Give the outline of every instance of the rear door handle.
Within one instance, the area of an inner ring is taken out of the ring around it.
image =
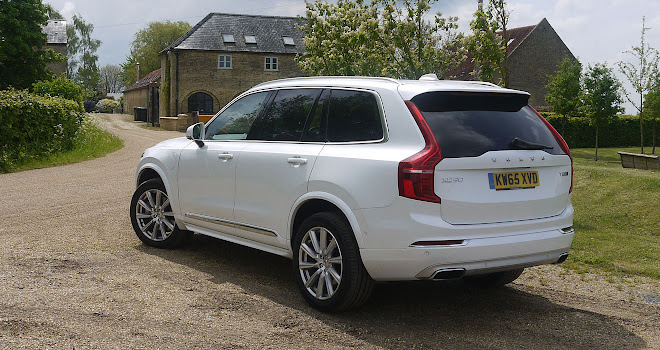
[[[305,164],[307,163],[307,159],[299,157],[291,157],[293,158],[288,158],[287,162],[294,165],[300,165]]]
[[[227,160],[233,159],[233,154],[231,154],[227,152],[224,152],[218,155],[219,160],[220,159],[224,162],[229,161]]]

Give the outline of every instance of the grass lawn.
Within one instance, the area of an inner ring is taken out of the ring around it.
[[[86,119],[80,132],[76,138],[76,145],[72,150],[65,152],[52,154],[44,158],[34,159],[24,163],[18,164],[11,168],[10,172],[49,167],[80,162],[91,159],[100,157],[117,150],[123,148],[123,141],[117,137],[99,127],[96,117],[90,115]]]
[[[616,151],[623,151],[639,153],[640,148],[608,148],[599,150],[599,161],[594,161],[594,149],[572,149],[574,160],[574,187],[572,201],[575,208],[574,224],[576,232],[571,251],[571,255],[565,264],[566,267],[582,271],[594,269],[628,275],[640,275],[660,279],[660,172],[622,168]]]

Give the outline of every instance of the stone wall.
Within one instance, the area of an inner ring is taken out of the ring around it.
[[[508,65],[510,69],[509,84],[510,88],[526,91],[531,94],[530,105],[537,107],[542,107],[548,105],[545,101],[546,89],[545,87],[548,83],[547,75],[554,75],[559,65],[565,57],[576,59],[545,18],[514,51],[509,55]]]
[[[257,84],[271,80],[301,76],[302,73],[294,59],[296,55],[284,54],[247,53],[207,51],[180,50],[175,53],[161,54],[161,66],[164,78],[166,71],[166,66],[170,64],[170,97],[169,106],[161,95],[160,116],[171,116],[188,112],[188,97],[197,92],[203,92],[209,94],[213,99],[213,112],[216,112],[238,95]],[[264,60],[266,56],[279,58],[279,71],[264,71]],[[218,69],[218,54],[232,55],[232,69]],[[178,95],[177,90],[177,59],[178,61]]]
[[[133,107],[143,107],[147,108],[148,87],[138,89],[124,92],[124,112],[127,114],[133,115],[134,113]]]
[[[66,60],[62,62],[53,62],[47,64],[47,68],[52,71],[55,75],[59,76],[64,74],[66,76],[67,64]],[[43,49],[51,49],[57,53],[63,54],[66,58],[67,44],[47,44]]]

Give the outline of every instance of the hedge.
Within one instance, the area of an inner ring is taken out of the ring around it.
[[[639,116],[620,115],[614,118],[606,126],[599,129],[599,147],[629,147],[640,146]],[[565,132],[562,132],[562,118],[554,114],[548,113],[542,113],[547,120],[560,132],[571,148],[587,148],[595,147],[595,128],[589,124],[589,119],[584,117],[573,117],[566,119]],[[644,119],[644,140],[645,146],[652,146],[652,131],[653,121],[649,119]],[[660,121],[659,119],[656,133],[660,133]]]
[[[0,169],[6,170],[14,164],[41,157],[54,152],[68,151],[73,148],[75,135],[79,129],[85,114],[77,102],[58,97],[40,96],[24,90],[5,90],[0,92]]]

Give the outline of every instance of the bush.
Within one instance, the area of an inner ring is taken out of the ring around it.
[[[70,80],[63,76],[61,76],[51,81],[40,81],[33,84],[33,89],[34,93],[44,96],[62,97],[63,98],[75,101],[82,105],[83,99],[83,93],[81,87],[75,84]]]
[[[0,170],[7,170],[15,164],[29,160],[39,158],[50,153],[66,151],[72,149],[74,145],[74,139],[84,117],[84,113],[80,105],[72,100],[62,98],[36,95],[24,90],[11,90],[0,91],[0,144]]]
[[[114,108],[119,108],[120,104],[116,101],[112,99],[106,99],[108,98],[101,100],[96,104],[96,111],[103,113],[112,113]]]
[[[599,147],[640,147],[639,116],[620,115],[615,118],[605,127],[599,129]],[[588,118],[580,117],[570,117],[566,122],[565,131],[562,135],[571,148],[588,148],[595,147],[595,128],[589,124]],[[558,115],[550,113],[542,113],[547,120],[561,133],[562,129],[562,120]],[[645,118],[644,138],[645,142],[645,146],[650,146],[652,142],[652,121]]]

